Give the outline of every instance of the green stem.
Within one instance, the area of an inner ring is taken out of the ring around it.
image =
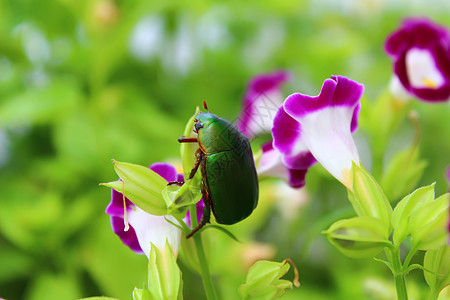
[[[198,259],[200,267],[201,276],[206,295],[208,300],[216,300],[217,298],[216,294],[207,262],[202,240],[201,232],[198,232],[191,237],[194,239]],[[196,209],[196,205],[192,205],[190,209],[191,219],[192,228],[196,228],[198,224],[197,217]]]
[[[396,285],[397,296],[398,300],[408,300],[406,285],[405,277],[405,273],[403,271],[399,253],[399,251],[398,247],[393,248],[395,249],[386,249],[386,254],[391,266],[391,269],[393,273],[394,277],[395,287]]]
[[[409,266],[411,260],[414,255],[417,251],[418,250],[414,247],[413,247],[408,254],[404,261],[403,265],[403,269],[406,270]]]

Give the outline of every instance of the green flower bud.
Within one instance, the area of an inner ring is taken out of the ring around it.
[[[115,170],[122,181],[118,181],[100,184],[109,187],[123,194],[138,207],[150,214],[162,216],[163,215],[167,215],[167,207],[161,192],[166,186],[168,182],[159,175],[148,168],[143,166],[115,161],[113,161]]]
[[[420,250],[428,250],[437,248],[443,245],[447,242],[448,234],[447,223],[448,225],[449,197],[449,192],[431,202],[411,216],[411,234],[413,245],[416,248]]]
[[[300,285],[297,279],[298,273],[296,271],[296,277],[293,282],[287,280],[279,279],[287,273],[290,267],[287,259],[279,263],[265,260],[259,260],[249,270],[247,275],[246,282],[239,287],[239,293],[242,299],[251,299],[255,298],[262,299],[270,299],[284,295],[287,289],[292,289],[293,285],[297,287]],[[298,270],[294,266],[294,271]]]
[[[381,226],[389,233],[391,229],[390,221],[391,221],[392,208],[382,189],[373,177],[362,167],[353,164],[352,168],[353,188],[353,193],[349,190],[349,199],[353,206],[358,216],[365,217],[363,216],[378,218],[381,222]]]
[[[445,286],[450,285],[450,248],[447,244],[437,249],[427,251],[424,258],[424,266],[425,270],[424,275],[427,283],[430,287],[432,295],[437,295]]]
[[[176,259],[167,241],[164,249],[159,249],[152,243],[148,265],[148,291],[150,295],[150,299],[159,300],[171,300],[182,299],[182,281],[181,272],[176,262]]]
[[[420,188],[416,190],[402,199],[397,205],[394,210],[392,215],[391,222],[395,230],[393,240],[394,240],[394,244],[398,245],[410,234],[410,230],[411,216],[413,215],[431,202],[434,198],[434,183],[428,186]]]
[[[389,234],[383,222],[375,217],[357,217],[348,219],[340,220],[331,225],[329,229],[323,232],[331,243],[341,252],[345,255],[354,258],[362,258],[373,257],[382,251],[384,247],[391,246],[389,239],[388,241]]]
[[[195,153],[198,148],[198,143],[181,143],[181,150],[182,164],[184,175],[185,180],[189,179],[190,172],[196,161]],[[191,117],[186,125],[185,130],[183,136],[188,137],[196,137],[196,135],[193,131],[194,125],[194,120],[197,115],[202,111],[197,107],[195,112],[193,116]]]
[[[136,287],[135,287],[133,291],[133,300],[152,300],[150,293],[145,289],[140,289]]]

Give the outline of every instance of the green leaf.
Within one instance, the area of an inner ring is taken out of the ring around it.
[[[113,161],[116,173],[124,182],[118,181],[101,184],[110,187],[123,194],[123,187],[125,196],[137,206],[152,215],[167,215],[167,208],[162,193],[163,189],[166,187],[167,183],[162,177],[148,168],[143,166],[115,161]]]
[[[158,249],[153,243],[151,246],[148,268],[148,290],[151,296],[151,299],[162,300],[171,300],[182,299],[182,283],[181,272],[176,262],[176,260],[168,243],[166,242],[164,249]]]
[[[364,258],[373,257],[382,251],[384,247],[388,247],[392,245],[388,239],[389,234],[386,230],[382,221],[376,218],[375,217],[364,217],[357,217],[348,219],[340,220],[332,224],[329,229],[323,232],[331,243],[341,252],[347,256],[355,258]]]
[[[413,214],[420,210],[434,200],[434,189],[435,183],[428,186],[420,188],[416,190],[402,199],[397,205],[394,210],[392,216],[392,224],[395,230],[394,233],[394,243],[398,245],[410,234],[410,219]]]
[[[203,230],[205,230],[209,228],[213,228],[222,232],[228,236],[235,241],[239,243],[243,243],[237,239],[235,235],[225,228],[224,227],[212,224],[210,224],[208,225],[203,227]]]
[[[443,195],[431,202],[411,216],[411,235],[414,248],[421,250],[430,250],[446,244],[448,236],[448,227],[449,193]]]
[[[419,152],[415,144],[407,149],[399,152],[392,158],[380,182],[381,185],[386,194],[391,201],[398,199],[409,191],[414,188],[422,175],[427,163],[423,160],[419,160]]]
[[[450,247],[447,245],[442,246],[442,247],[432,250],[427,251],[424,258],[424,268],[431,272],[423,272],[427,283],[430,287],[432,291],[437,294],[442,290],[445,286],[450,284]]]
[[[353,189],[353,195],[349,190],[349,199],[353,206],[358,216],[363,217],[365,216],[377,218],[381,221],[381,225],[389,235],[391,228],[391,220],[392,208],[382,189],[373,177],[362,167],[358,167],[354,162],[352,167]]]
[[[246,282],[239,287],[239,294],[244,299],[270,299],[280,297],[286,293],[286,289],[292,289],[293,285],[291,281],[280,279],[282,277],[287,273],[290,267],[287,259],[279,263],[265,260],[259,260],[249,270],[247,275]],[[298,281],[295,285],[298,286]]]

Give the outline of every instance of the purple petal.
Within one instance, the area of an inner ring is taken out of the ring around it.
[[[303,169],[296,169],[290,168],[283,162],[281,153],[275,148],[273,146],[272,142],[269,142],[262,145],[263,154],[262,156],[260,165],[258,169],[260,175],[264,175],[274,177],[278,177],[283,179],[288,182],[289,185],[294,188],[302,188],[305,184],[305,178],[307,171],[307,167]],[[306,165],[308,163],[302,162]],[[315,161],[311,156],[310,158]]]
[[[124,219],[120,217],[115,216],[111,216],[110,221],[111,219],[111,224],[113,232],[117,234],[124,244],[128,246],[132,250],[138,254],[144,254],[139,244],[134,227],[130,226],[128,231],[124,231]]]
[[[197,221],[198,225],[200,223],[203,216],[204,206],[203,198],[198,202],[196,204]],[[187,226],[189,226],[192,230],[192,225],[191,221],[190,210],[188,210],[188,211],[184,219],[183,219]]]
[[[124,211],[123,198],[123,194],[118,192],[113,189],[111,189],[111,200],[107,207],[105,211],[108,215],[113,216],[121,216],[123,219]],[[131,207],[135,205],[127,198],[125,198],[125,199],[127,210],[131,208]]]
[[[162,177],[168,182],[173,181],[177,181],[178,177],[177,175],[177,171],[175,167],[169,164],[165,163],[155,163],[150,166],[150,169],[158,174]]]
[[[305,184],[305,177],[307,172],[307,168],[306,170],[299,170],[289,169],[289,185],[294,188],[300,188],[304,186]]]
[[[283,107],[280,107],[277,112],[276,117],[275,115],[272,131],[272,136],[274,137],[273,146],[284,155],[293,155],[295,151],[295,146],[301,135],[301,128],[300,123],[291,117],[284,111]]]
[[[319,95],[314,97],[297,93],[289,96],[285,101],[284,105],[283,105],[285,112],[297,119],[301,118],[307,114],[329,107],[347,106],[348,107],[354,109],[359,105],[359,101],[363,93],[364,86],[343,76],[337,75],[339,76],[334,76],[330,79],[326,79]],[[355,120],[353,124],[357,125],[357,120]]]
[[[237,123],[238,129],[245,135],[250,138],[270,130],[273,120],[274,113],[281,105],[284,99],[281,93],[281,88],[282,84],[289,80],[290,74],[284,71],[277,71],[275,72],[256,76],[250,81],[244,99],[243,108]]]
[[[284,164],[289,168],[298,170],[301,169],[308,169],[314,165],[317,162],[311,152],[307,151],[303,151],[293,156],[284,156],[283,159]]]

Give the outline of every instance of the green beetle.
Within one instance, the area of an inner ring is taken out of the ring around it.
[[[197,134],[197,138],[181,136],[178,140],[180,143],[197,142],[200,148],[196,151],[197,160],[191,171],[189,179],[193,177],[200,167],[202,177],[202,191],[205,207],[201,223],[186,237],[188,238],[210,221],[210,211],[211,209],[218,223],[227,225],[234,224],[248,217],[257,206],[259,189],[255,165],[249,141],[232,123],[209,112],[201,113],[196,116],[194,122],[194,130]],[[202,105],[207,109],[205,101]]]

